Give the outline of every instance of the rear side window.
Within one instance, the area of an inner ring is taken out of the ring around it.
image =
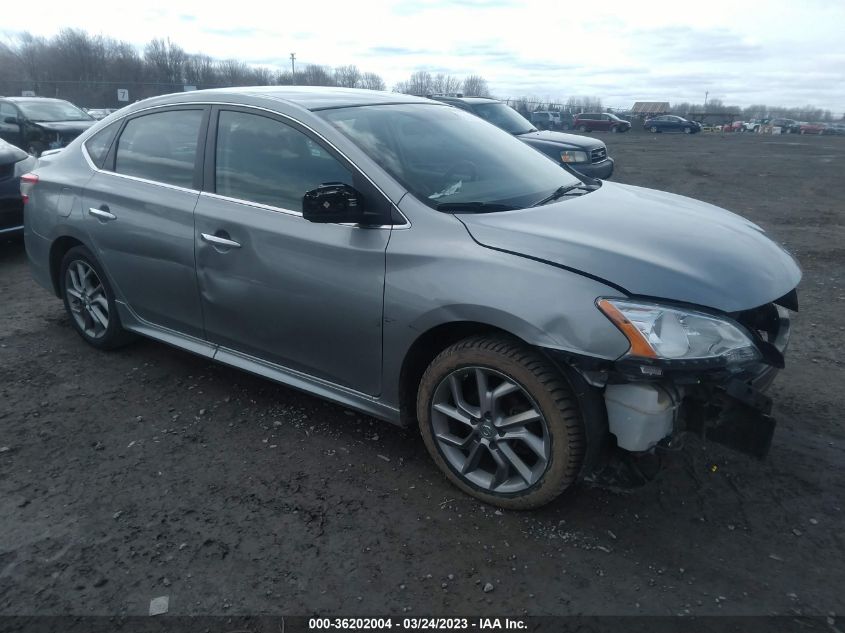
[[[298,211],[302,209],[302,199],[305,193],[323,183],[336,182],[352,184],[352,174],[320,145],[300,131],[279,121],[258,115],[223,110],[219,115],[215,164],[215,190],[217,194],[237,199]]]
[[[98,132],[85,142],[85,147],[91,160],[98,168],[102,168],[103,163],[107,155],[119,127],[119,123],[115,123]]]
[[[186,188],[193,188],[193,179],[200,128],[203,116],[203,110],[178,110],[145,115],[131,120],[127,123],[119,139],[116,154],[115,172],[119,173]]]

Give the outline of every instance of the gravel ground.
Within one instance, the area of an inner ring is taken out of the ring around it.
[[[730,208],[758,222],[797,255],[805,272],[787,368],[772,387],[779,424],[769,458],[762,462],[691,440],[653,484],[627,494],[579,486],[545,509],[528,513],[503,513],[460,494],[434,469],[415,430],[404,430],[149,340],[109,354],[87,347],[73,331],[60,302],[32,282],[19,241],[0,245],[0,614],[146,614],[153,597],[169,596],[169,614],[552,614],[826,614],[843,611],[845,438],[839,414],[845,405],[843,266],[845,262],[845,138],[683,135],[602,135],[617,161],[615,180],[686,194]]]

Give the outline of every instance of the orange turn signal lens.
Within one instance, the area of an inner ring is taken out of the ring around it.
[[[634,356],[650,358],[657,358],[657,355],[643,335],[632,322],[625,317],[622,312],[606,299],[601,299],[596,303],[600,310],[619,328],[629,341],[630,345],[630,355]]]

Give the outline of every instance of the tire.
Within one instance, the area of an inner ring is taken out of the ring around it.
[[[537,508],[555,499],[576,480],[583,462],[586,446],[584,424],[570,385],[557,369],[540,354],[515,339],[493,336],[477,336],[465,339],[447,348],[432,361],[422,377],[417,399],[417,416],[421,433],[430,455],[449,480],[462,491],[486,503],[513,510]],[[483,406],[479,394],[486,393],[488,406]],[[510,419],[508,431],[500,427]],[[531,420],[523,424],[513,422],[518,419]],[[483,384],[478,377],[479,373],[484,375]]]
[[[75,330],[89,344],[97,349],[106,350],[116,349],[134,340],[135,336],[123,329],[119,319],[113,291],[101,267],[91,252],[85,246],[77,246],[68,250],[61,262],[59,272],[60,290],[67,313]],[[106,325],[101,321],[105,315]]]
[[[650,132],[655,134],[658,133],[658,128],[655,126],[651,126],[650,128]]]
[[[613,126],[610,128],[610,132],[613,133],[618,133],[619,131],[617,126]]]
[[[581,132],[587,132],[588,130],[586,126],[584,125],[580,125],[577,129]]]
[[[691,134],[692,130],[688,127],[684,127],[683,129],[683,133],[686,134]]]

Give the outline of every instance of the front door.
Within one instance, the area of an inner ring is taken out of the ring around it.
[[[194,210],[199,196],[197,151],[205,122],[206,110],[200,107],[168,110],[137,116],[128,120],[105,160],[101,171],[97,171],[85,187],[82,204],[87,229],[99,259],[116,288],[118,296],[144,321],[201,338],[203,334],[201,310],[194,263]]]
[[[390,229],[334,224],[314,224],[301,217],[302,196],[323,182],[343,182],[362,189],[356,170],[302,129],[278,117],[249,110],[221,109],[212,114],[206,158],[206,188],[196,208],[196,257],[207,339],[223,347],[371,395],[380,393],[382,321],[385,255]],[[363,198],[370,204],[376,202],[368,191]]]

